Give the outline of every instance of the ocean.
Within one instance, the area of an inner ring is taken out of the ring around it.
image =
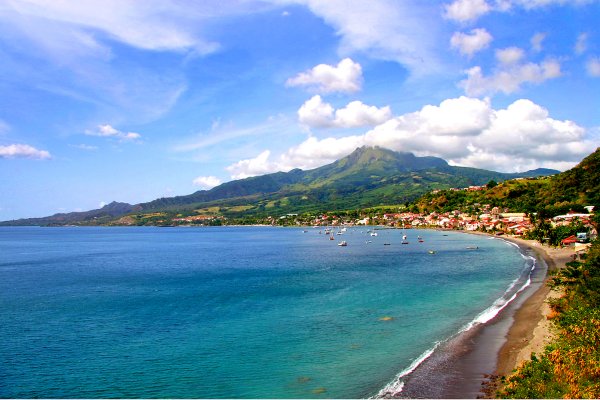
[[[442,351],[446,341],[494,317],[527,282],[536,262],[507,241],[485,236],[428,230],[379,229],[374,237],[364,228],[353,227],[330,240],[322,228],[225,227],[198,228],[114,227],[0,227],[0,398],[364,398],[400,391],[411,372],[433,353]],[[400,244],[404,233],[409,244]],[[344,239],[348,246],[336,245]]]

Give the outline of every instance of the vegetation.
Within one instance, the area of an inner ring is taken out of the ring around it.
[[[503,380],[503,386],[496,395],[503,398],[600,398],[600,241],[595,241],[583,262],[571,262],[552,279],[551,286],[564,290],[564,295],[551,303],[553,320],[557,335],[555,341],[540,355],[533,355],[531,360],[522,364],[514,373]]]

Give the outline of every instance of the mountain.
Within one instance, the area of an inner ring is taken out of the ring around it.
[[[189,195],[158,199],[150,202],[131,205],[124,203],[112,203],[100,209],[81,213],[56,214],[51,217],[9,221],[2,224],[36,225],[69,224],[80,223],[101,224],[134,212],[139,214],[166,213],[185,214],[197,210],[216,210],[231,217],[239,217],[245,215],[280,215],[291,212],[306,212],[350,209],[382,205],[405,204],[432,190],[486,184],[491,180],[500,181],[526,176],[530,177],[559,173],[553,170],[537,170],[516,174],[503,173],[472,168],[450,166],[445,160],[434,157],[418,157],[413,154],[397,152],[377,147],[360,147],[349,155],[330,164],[311,170],[294,169],[288,172],[280,172],[228,182],[209,190],[201,190]]]

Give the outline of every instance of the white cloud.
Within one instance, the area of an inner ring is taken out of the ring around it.
[[[298,118],[301,123],[311,127],[331,127],[334,114],[334,109],[331,104],[323,102],[321,96],[315,95],[301,106],[298,111]]]
[[[193,184],[200,187],[204,189],[210,189],[219,185],[222,183],[221,180],[216,177],[212,176],[199,176],[193,180]]]
[[[123,132],[115,128],[108,124],[103,125],[98,125],[96,130],[87,130],[83,133],[90,136],[109,137],[120,139],[118,140],[122,141],[135,141],[142,138],[139,133],[131,132]]]
[[[522,7],[529,10],[554,5],[569,5],[580,6],[596,2],[599,0],[496,0],[492,3],[485,0],[456,0],[444,6],[444,17],[455,21],[461,23],[473,22],[482,16],[491,12],[507,12],[511,10],[516,6]]]
[[[511,0],[515,3],[527,9],[531,9],[549,6],[554,5],[572,5],[579,6],[593,3],[598,1],[596,0]]]
[[[23,144],[11,144],[13,145],[0,146],[0,158],[18,158],[43,159],[48,159],[52,157],[49,152],[45,150],[39,150],[29,145]]]
[[[192,50],[202,54],[210,53],[218,47],[216,43],[203,39],[195,24],[205,16],[219,15],[215,8],[207,5],[191,8],[182,3],[168,1],[164,2],[140,2],[133,0],[108,0],[99,4],[91,0],[74,2],[31,0],[25,2],[10,2],[5,5],[5,15],[15,14],[33,21],[44,21],[47,25],[60,24],[70,28],[66,30],[77,46],[85,47],[94,52],[106,52],[107,48],[99,42],[104,36],[136,48],[157,51],[175,51]]]
[[[451,46],[458,49],[460,53],[470,56],[483,49],[487,48],[493,39],[491,34],[482,28],[480,28],[471,30],[470,34],[459,32],[455,32],[451,38]]]
[[[594,77],[600,77],[600,57],[595,57],[597,58],[590,58],[586,64],[586,69],[589,76]]]
[[[232,179],[241,179],[253,176],[261,175],[272,172],[278,171],[278,167],[276,165],[269,161],[270,154],[270,150],[265,150],[255,158],[242,160],[236,163],[231,165],[226,168],[231,174]]]
[[[484,0],[456,0],[449,4],[445,5],[445,11],[444,16],[449,19],[463,23],[466,22],[475,20],[481,16],[491,11],[492,7]]]
[[[542,45],[546,37],[546,33],[541,33],[537,32],[539,33],[534,34],[530,40],[532,50],[535,52],[541,52],[543,48]]]
[[[539,64],[533,63],[522,64],[518,63],[502,65],[490,76],[484,76],[481,67],[477,66],[466,71],[467,78],[460,82],[460,86],[464,88],[467,95],[472,96],[477,96],[502,92],[506,94],[514,93],[520,89],[522,84],[531,83],[538,84],[550,79],[553,79],[561,76],[561,67],[559,62],[555,60],[547,60]]]
[[[72,144],[68,146],[75,148],[88,151],[93,151],[99,149],[97,148],[99,147],[85,144]]]
[[[413,75],[424,75],[441,71],[442,64],[439,58],[439,38],[438,25],[432,22],[428,3],[418,0],[382,0],[360,1],[334,0],[276,0],[275,3],[293,3],[306,5],[311,12],[320,17],[329,25],[335,29],[335,33],[340,37],[339,53],[344,56],[360,53],[376,59],[398,62],[408,69]]]
[[[348,128],[372,126],[382,123],[391,117],[391,111],[388,105],[380,108],[373,106],[369,106],[359,101],[354,101],[350,103],[343,108],[335,110],[331,104],[324,102],[319,95],[315,95],[304,103],[298,111],[299,121],[303,124],[315,128]]]
[[[587,44],[588,34],[586,33],[581,33],[578,37],[574,48],[575,54],[580,55],[584,53],[587,49]]]
[[[515,47],[508,47],[510,48],[500,49],[496,50],[495,55],[497,60],[502,64],[506,65],[510,65],[515,64],[521,61],[525,55],[523,50],[519,48]]]
[[[337,138],[330,137],[321,139],[311,137],[275,157],[267,150],[254,159],[244,160],[228,167],[233,179],[296,168],[308,169],[327,164],[352,152],[355,148],[365,145],[376,145],[398,151],[412,152],[420,156],[435,156],[443,158],[454,164],[503,171],[523,171],[540,167],[563,169],[571,167],[599,145],[600,138],[571,121],[550,118],[549,111],[527,99],[517,100],[505,109],[495,110],[487,99],[461,97],[446,100],[437,105],[425,105],[421,110],[396,117],[381,124],[364,134]]]
[[[305,72],[303,72],[285,82],[287,86],[301,86],[308,87],[322,93],[330,93],[334,92],[351,93],[356,92],[361,90],[363,78],[362,77],[362,69],[360,65],[349,58],[345,58],[339,62],[337,66],[333,66],[325,64],[320,64]]]
[[[294,124],[286,117],[282,115],[269,116],[266,121],[250,127],[238,127],[231,123],[222,123],[218,121],[213,122],[210,132],[199,132],[193,139],[189,139],[184,143],[176,146],[172,149],[177,152],[187,152],[209,148],[223,143],[235,141],[238,142],[243,138],[259,136],[265,137],[268,136],[280,136]]]

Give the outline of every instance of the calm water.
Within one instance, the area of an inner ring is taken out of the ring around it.
[[[0,397],[107,398],[143,397],[224,398],[364,397],[376,394],[440,341],[451,337],[477,318],[494,312],[494,301],[518,289],[532,264],[516,248],[500,240],[466,234],[406,230],[410,244],[402,246],[400,230],[380,230],[378,237],[370,237],[365,228],[352,228],[332,242],[316,229],[245,227],[231,228],[47,228],[0,228]],[[347,240],[348,247],[336,246],[340,240]],[[421,235],[425,243],[418,243],[415,236]]]

